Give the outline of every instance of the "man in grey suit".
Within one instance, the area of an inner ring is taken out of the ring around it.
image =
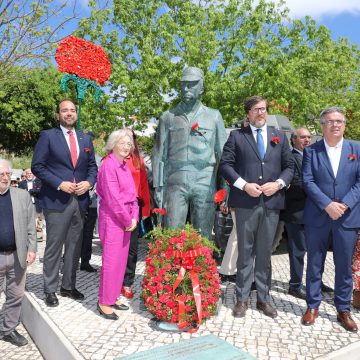
[[[248,300],[254,273],[257,292],[257,308],[267,316],[274,318],[277,316],[277,310],[271,306],[269,292],[271,284],[271,261],[272,245],[279,217],[279,212],[284,206],[284,189],[291,181],[293,174],[293,168],[290,160],[291,154],[287,138],[283,132],[266,126],[268,110],[268,105],[265,98],[258,96],[253,96],[245,100],[244,108],[250,125],[243,129],[233,130],[224,147],[220,165],[220,173],[231,185],[228,206],[235,208],[238,245],[238,252],[236,286],[237,303],[233,311],[234,317],[244,317],[248,306]]]
[[[25,289],[26,267],[34,262],[36,255],[36,247],[35,210],[30,196],[28,192],[19,188],[10,187],[10,181],[12,172],[11,165],[7,160],[0,159],[0,254],[0,294],[4,288],[4,279],[6,282],[6,299],[4,309],[4,318],[1,329],[1,334],[2,340],[9,342],[17,346],[22,346],[28,343],[27,339],[16,331],[15,329],[19,322],[21,309],[21,305]]]

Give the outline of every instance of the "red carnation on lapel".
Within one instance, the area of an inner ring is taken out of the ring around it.
[[[281,139],[279,138],[281,137],[272,137],[271,139],[271,143],[275,145],[279,144]]]
[[[352,161],[356,160],[356,155],[354,154],[349,154],[348,156],[348,160]]]
[[[86,153],[90,153],[91,151],[91,149],[89,148],[84,148],[84,152]]]

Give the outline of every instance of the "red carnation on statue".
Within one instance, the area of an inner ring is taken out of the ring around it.
[[[197,122],[195,123],[191,126],[191,128],[193,131],[198,131],[199,127],[199,125]]]
[[[225,189],[220,189],[222,190],[219,190],[215,193],[214,198],[214,202],[217,204],[219,204],[223,202],[224,201],[225,201],[227,193]]]
[[[162,208],[154,208],[152,211],[152,213],[157,213],[161,215],[165,215],[166,214],[166,210]]]
[[[77,75],[82,78],[92,80],[102,85],[108,80],[111,74],[111,64],[107,55],[103,49],[99,46],[80,38],[72,36],[68,36],[62,40],[57,48],[55,58],[59,68],[59,71]]]

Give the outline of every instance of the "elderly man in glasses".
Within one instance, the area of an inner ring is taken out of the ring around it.
[[[26,191],[16,188],[10,186],[12,171],[10,163],[4,159],[0,159],[0,254],[0,294],[4,288],[4,281],[6,281],[6,301],[5,301],[3,322],[0,329],[0,336],[3,340],[11,343],[17,346],[22,346],[28,343],[27,339],[15,330],[19,322],[21,309],[21,305],[25,289],[26,267],[34,262],[36,255],[36,237],[34,207],[32,203],[30,195]]]
[[[331,238],[335,267],[335,293],[334,302],[337,312],[337,319],[346,330],[355,332],[359,329],[350,314],[350,307],[352,288],[352,277],[351,268],[353,251],[356,240],[357,230],[360,226],[360,146],[343,138],[346,122],[345,113],[341,108],[331,107],[324,110],[320,115],[320,123],[323,134],[322,140],[304,149],[303,168],[303,183],[307,196],[305,204],[303,220],[305,227],[305,236],[307,248],[306,300],[308,308],[302,319],[302,325],[313,325],[319,313],[319,308],[321,301],[321,292],[322,268]]]

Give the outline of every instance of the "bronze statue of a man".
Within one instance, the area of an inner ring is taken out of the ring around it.
[[[219,111],[205,106],[200,102],[200,97],[204,90],[204,75],[201,69],[194,67],[186,67],[183,72],[181,78],[181,102],[174,108],[162,114],[157,130],[156,141],[152,155],[153,177],[153,182],[155,189],[155,197],[159,207],[164,207],[167,211],[165,218],[165,227],[178,228],[185,224],[190,205],[190,217],[192,225],[201,231],[202,235],[210,238],[214,220],[215,208],[213,197],[216,190],[216,172],[226,138],[226,133],[222,117]]]

